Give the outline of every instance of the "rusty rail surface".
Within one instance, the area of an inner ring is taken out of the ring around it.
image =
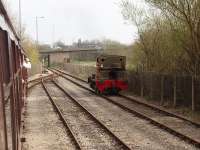
[[[108,132],[110,136],[114,138],[119,144],[120,145],[124,148],[122,149],[131,150],[131,148],[125,143],[114,134],[110,129],[105,126],[103,122],[102,122],[98,119],[85,107],[69,94],[64,88],[54,81],[52,82],[69,98],[78,106],[88,114],[89,114],[90,117],[97,123],[107,132]]]
[[[148,121],[152,124],[157,126],[157,127],[161,128],[170,133],[174,135],[187,142],[192,144],[196,147],[200,148],[200,141],[199,141],[181,133],[175,129],[172,128],[151,118],[146,115],[142,114],[142,113],[137,111],[133,109],[131,109],[111,99],[107,97],[102,95],[97,95],[103,98],[109,102],[121,108],[126,111],[135,115]],[[78,80],[81,81],[86,82],[81,79],[77,77],[73,77],[73,75],[70,75],[62,71],[58,70],[51,70],[55,73],[59,75],[65,79],[78,86],[95,94],[96,94],[93,90],[85,86],[66,77],[66,75],[73,78]],[[156,107],[152,109],[158,110],[160,113],[169,114],[171,116],[181,119],[184,121],[190,122],[192,124],[198,127],[200,127],[200,125],[197,123],[192,121],[185,118],[172,113],[168,113],[167,111],[164,111]],[[147,106],[149,105],[143,104]],[[131,100],[130,98],[129,100]],[[152,105],[151,107],[153,107]]]

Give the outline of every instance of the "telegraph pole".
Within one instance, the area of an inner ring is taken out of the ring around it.
[[[55,24],[53,24],[52,39],[52,46],[54,49],[55,37]]]
[[[38,17],[36,15],[36,45],[38,49],[38,39],[39,41],[38,36]]]
[[[22,17],[21,4],[21,0],[19,0],[19,36],[21,41],[22,35]]]
[[[39,36],[38,27],[39,29],[38,24],[38,19],[43,19],[44,17],[43,16],[41,17],[36,16],[36,46],[38,49],[39,41]]]

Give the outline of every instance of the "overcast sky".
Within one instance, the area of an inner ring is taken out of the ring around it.
[[[125,24],[119,8],[119,0],[21,0],[22,6],[22,20],[25,25],[27,29],[27,33],[30,34],[34,40],[36,36],[35,17],[44,16],[45,18],[39,20],[39,41],[45,43],[51,43],[54,41],[61,40],[69,44],[76,41],[80,38],[83,40],[100,39],[107,38],[119,41],[126,44],[130,44],[136,36],[136,31],[134,26],[129,25]],[[12,9],[14,14],[18,17],[18,0],[7,0],[9,4],[10,9]],[[55,33],[54,30],[54,25],[55,27]]]

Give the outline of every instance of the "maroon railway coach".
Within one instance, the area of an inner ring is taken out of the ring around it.
[[[22,119],[21,115],[24,107],[24,102],[26,95],[27,83],[26,85],[27,77],[27,70],[23,66],[26,57],[24,52],[20,44],[19,39],[9,18],[4,6],[3,5],[2,1],[0,1],[0,59],[0,150],[9,150],[7,149],[17,150],[21,149],[21,131],[22,133],[21,127]]]
[[[88,79],[88,83],[89,83],[91,88],[93,88],[99,95],[99,93],[118,94],[120,91],[125,90],[129,87],[128,86],[126,71],[126,58],[125,56],[111,55],[99,55],[101,56],[97,57],[96,64],[96,73],[89,77]]]

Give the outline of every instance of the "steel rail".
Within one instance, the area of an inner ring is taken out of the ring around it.
[[[49,74],[49,75],[44,76],[36,78],[37,79],[29,80],[28,83],[37,82],[39,80],[40,81],[44,79],[50,79],[48,78],[53,77],[53,74]]]
[[[53,72],[55,70],[66,75],[78,80],[82,82],[86,83],[88,82],[78,77],[72,75],[61,70],[57,69],[49,69]]]
[[[125,98],[125,99],[138,104],[143,105],[157,111],[165,114],[169,116],[178,118],[188,122],[198,127],[200,127],[200,123],[194,121],[182,116],[172,112],[169,112],[168,110],[161,108],[158,107],[158,106],[151,104],[145,103],[147,102],[137,100],[133,98],[120,94],[119,95],[120,97]],[[68,76],[78,80],[82,82],[86,83],[88,82],[82,79],[72,75],[60,70],[56,69],[55,70]]]
[[[71,136],[72,137],[75,144],[77,148],[81,150],[82,149],[80,144],[78,140],[75,135],[75,134],[71,128],[68,124],[69,124],[65,118],[64,117],[61,111],[58,106],[57,106],[55,102],[51,96],[45,85],[43,81],[42,80],[42,84],[43,88],[47,95],[53,106],[60,118],[62,122],[65,127],[69,132]]]
[[[37,85],[41,84],[42,81],[45,81],[50,79],[53,78],[53,74],[52,74],[45,76],[36,78],[36,79],[28,81],[27,85],[28,83],[28,85],[32,83],[33,83],[32,85],[28,86],[28,90],[29,90],[36,86]],[[34,83],[34,82],[35,82],[36,83]]]
[[[170,127],[166,126],[166,125],[155,120],[135,110],[129,108],[119,103],[118,103],[111,99],[107,97],[102,95],[97,95],[103,98],[109,102],[117,106],[126,111],[139,117],[148,121],[152,124],[158,127],[163,129],[173,135],[174,135],[187,142],[194,145],[196,147],[200,148],[200,141],[198,141],[188,136],[181,133]],[[52,70],[55,73],[59,75],[65,79],[78,86],[95,94],[96,94],[95,91],[91,90],[91,89],[80,84],[68,78],[64,75],[60,73],[56,72]]]
[[[28,90],[30,90],[37,85],[41,84],[41,81],[37,81],[37,82],[33,84],[30,86],[28,86]]]
[[[69,98],[77,105],[81,108],[88,114],[89,114],[91,118],[101,126],[104,130],[108,132],[110,136],[111,136],[115,139],[116,139],[117,142],[127,150],[131,150],[131,148],[118,137],[109,129],[102,123],[104,122],[102,122],[98,119],[85,107],[80,103],[73,97],[62,87],[56,82],[54,80],[53,82],[64,94],[65,92],[65,95]]]

